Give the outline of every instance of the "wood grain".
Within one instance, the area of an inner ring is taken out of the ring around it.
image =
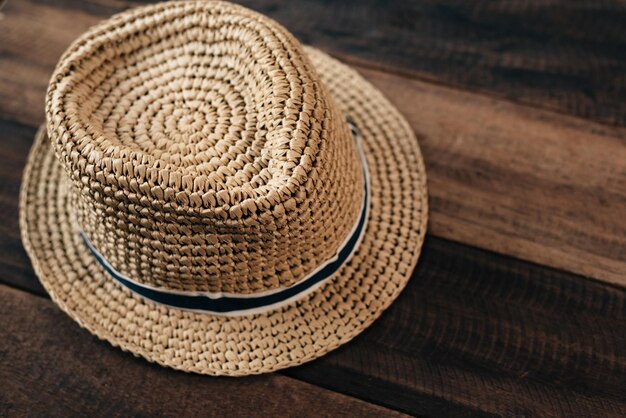
[[[424,79],[484,93],[501,98],[621,126],[626,125],[626,52],[626,4],[618,0],[591,0],[572,2],[568,0],[477,1],[441,0],[410,1],[350,0],[331,2],[320,0],[294,1],[284,0],[237,0],[242,4],[278,20],[304,42],[317,45],[347,60]],[[128,0],[57,0],[54,6],[72,12],[79,9],[101,17],[144,2]]]
[[[431,226],[420,263],[406,290],[383,317],[353,342],[321,359],[278,375],[246,379],[208,379],[159,368],[120,352],[81,330],[48,301],[34,274],[19,240],[17,201],[22,168],[37,125],[43,121],[43,99],[49,74],[63,49],[88,26],[131,4],[124,0],[61,1],[25,0],[8,2],[0,24],[0,281],[33,294],[0,286],[0,382],[0,415],[70,415],[91,413],[148,416],[192,415],[214,410],[216,405],[244,414],[336,415],[387,414],[392,410],[430,416],[622,416],[626,408],[626,290],[582,277],[587,276],[626,286],[626,225],[622,220],[626,206],[626,130],[512,103],[510,99],[619,125],[624,123],[623,80],[608,70],[623,65],[615,50],[623,44],[622,32],[616,26],[622,11],[606,16],[606,25],[588,26],[607,10],[607,2],[590,11],[585,1],[542,18],[538,11],[552,9],[527,1],[515,4],[498,2],[389,3],[388,9],[365,1],[359,8],[343,9],[351,3],[328,4],[312,0],[301,6],[277,0],[256,2],[251,5],[280,20],[306,42],[316,44],[352,62],[400,108],[414,128],[426,157],[431,201]],[[415,76],[476,90],[504,100],[415,80]],[[556,34],[556,41],[537,51],[531,48],[544,43],[546,34]],[[522,67],[519,80],[500,72]],[[594,49],[599,50],[578,61],[569,58]],[[455,60],[472,52],[465,68]],[[390,409],[379,409],[351,398],[356,397]],[[563,269],[556,270],[516,259],[516,257]],[[579,33],[565,19],[578,17]],[[499,19],[513,25],[509,34]],[[392,68],[394,74],[372,68]],[[596,77],[606,76],[606,88]]]
[[[381,404],[419,415],[434,416],[495,415],[500,416],[557,416],[620,417],[626,410],[626,352],[626,292],[597,282],[586,281],[568,274],[476,249],[429,237],[416,272],[403,293],[385,315],[353,342],[313,363],[286,372],[292,376],[366,399],[378,399]]]
[[[37,280],[33,280],[33,273],[30,261],[23,248],[21,241],[19,227],[19,212],[18,208],[21,179],[26,157],[33,140],[36,130],[30,127],[0,119],[0,256],[0,280],[9,283],[13,286],[41,294],[44,294],[43,288]]]
[[[357,66],[360,72],[381,89],[407,117],[417,135],[424,152],[428,174],[431,205],[430,232],[435,235],[621,285],[626,285],[626,224],[622,220],[626,205],[626,169],[622,163],[626,158],[626,129],[607,126],[415,80]],[[69,43],[87,27],[99,20],[101,16],[81,10],[76,2],[65,0],[63,9],[30,0],[7,5],[0,38],[0,117],[34,127],[43,120],[43,98],[48,77],[59,56]],[[126,3],[103,0],[96,12],[104,14],[126,7]],[[37,31],[27,30],[34,23],[42,28]]]
[[[20,291],[0,286],[0,355],[3,359],[0,363],[0,416],[40,416],[53,417],[86,416],[119,417],[238,416],[294,417],[309,416],[312,409],[321,417],[381,416],[398,417],[402,414],[277,374],[240,379],[226,378],[209,378],[172,371],[134,358],[129,354],[113,349],[78,327],[49,301]]]
[[[527,0],[511,2],[505,0],[472,2],[453,0],[406,1],[354,0],[331,2],[320,0],[295,1],[281,0],[237,0],[242,4],[278,20],[304,42],[319,46],[346,60],[487,94],[501,98],[621,126],[626,124],[626,41],[626,4],[617,0],[558,1]],[[79,10],[93,17],[92,22],[129,7],[146,2],[127,0],[59,0],[54,2],[54,10],[68,18]],[[39,38],[44,43],[49,36],[71,38],[84,29],[85,18],[78,19],[67,31],[50,31],[50,21],[36,19],[41,16],[36,13],[29,16]],[[22,1],[9,1],[7,15],[18,6]],[[32,86],[22,85],[27,95],[32,92]],[[44,6],[48,1],[30,0]],[[27,71],[37,73],[37,69],[28,67]]]
[[[558,271],[428,236],[417,270],[402,295],[382,317],[354,341],[316,361],[284,372],[288,376],[406,413],[429,416],[588,416],[619,417],[626,405],[623,395],[626,386],[626,291]],[[54,333],[58,345],[72,344],[85,350],[100,349],[102,344],[86,333],[80,332],[81,338],[64,342],[65,333]],[[126,368],[145,361],[129,357],[121,367]],[[58,320],[53,308],[35,315],[51,315]],[[32,273],[29,280],[37,280]]]
[[[360,69],[363,75],[383,91],[404,114],[416,133],[424,154],[428,174],[431,211],[429,230],[431,234],[626,286],[626,165],[626,129],[609,127],[583,120],[403,78],[372,70]]]
[[[344,58],[424,79],[485,93],[501,98],[622,126],[626,123],[626,4],[622,1],[525,0],[513,2],[504,0],[492,1],[435,0],[417,1],[395,0],[390,1],[358,0],[331,2],[320,0],[303,2],[268,0],[243,0],[243,4],[278,20],[305,42],[315,44]]]

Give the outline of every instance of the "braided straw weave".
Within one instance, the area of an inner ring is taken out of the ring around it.
[[[426,179],[419,146],[406,122],[393,106],[357,73],[315,49],[304,48],[278,23],[242,7],[220,2],[177,2],[139,8],[117,15],[81,36],[63,55],[52,77],[46,99],[47,132],[40,129],[26,166],[20,204],[21,235],[39,278],[57,304],[89,331],[134,354],[180,370],[215,375],[245,375],[271,371],[309,361],[350,340],[369,325],[397,297],[413,271],[423,241],[427,216]],[[295,283],[334,254],[356,221],[363,197],[362,165],[344,117],[348,116],[359,128],[370,174],[371,206],[365,235],[355,255],[321,288],[288,306],[256,315],[225,317],[180,310],[155,303],[134,294],[110,278],[80,239],[79,227],[115,269],[143,284],[167,290],[225,292],[243,295],[284,288]]]

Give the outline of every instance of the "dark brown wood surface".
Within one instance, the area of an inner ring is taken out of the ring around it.
[[[198,416],[307,416],[311,411],[311,401],[315,400],[315,410],[318,416],[333,417],[364,416],[371,417],[399,417],[403,414],[288,377],[276,374],[243,379],[215,378],[172,372],[164,368],[142,361],[136,361],[128,354],[115,350],[78,327],[50,301],[0,285],[0,337],[3,342],[0,346],[0,380],[2,384],[0,395],[0,415],[117,417]]]
[[[477,91],[505,99],[623,126],[626,122],[626,104],[623,99],[626,89],[626,3],[619,0],[555,0],[486,0],[475,1],[457,0],[353,0],[334,2],[315,0],[304,2],[265,0],[244,0],[243,4],[269,15],[281,22],[305,42],[313,43],[350,60],[425,79]]]
[[[88,26],[134,3],[120,0],[64,1],[8,0],[0,18],[0,283],[0,416],[112,416],[211,416],[223,411],[237,415],[356,416],[404,413],[427,416],[626,416],[626,223],[626,152],[625,15],[620,4],[609,2],[391,2],[251,1],[245,3],[277,19],[303,40],[350,62],[400,108],[420,139],[428,171],[431,209],[430,231],[420,262],[406,290],[383,317],[353,342],[314,362],[273,375],[240,379],[218,379],[189,375],[154,366],[102,343],[68,319],[50,302],[35,276],[19,239],[17,203],[21,172],[37,126],[43,121],[43,98],[49,74],[64,48]]]

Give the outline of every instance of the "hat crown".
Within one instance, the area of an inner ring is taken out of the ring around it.
[[[246,294],[290,286],[332,256],[355,223],[361,207],[364,181],[354,141],[339,110],[335,107],[298,42],[279,24],[245,8],[221,2],[185,2],[141,8],[118,16],[88,31],[65,52],[52,78],[46,100],[48,133],[69,177],[74,215],[84,234],[114,268],[141,283],[160,288],[188,291],[228,292]]]

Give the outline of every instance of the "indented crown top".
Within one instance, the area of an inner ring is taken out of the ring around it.
[[[359,212],[363,180],[355,147],[342,115],[328,96],[300,44],[276,22],[244,8],[221,2],[180,2],[142,8],[120,14],[89,31],[72,45],[59,62],[50,83],[46,103],[49,136],[69,176],[77,222],[98,249],[116,269],[147,285],[179,290],[252,293],[290,285],[330,256],[351,228]]]

